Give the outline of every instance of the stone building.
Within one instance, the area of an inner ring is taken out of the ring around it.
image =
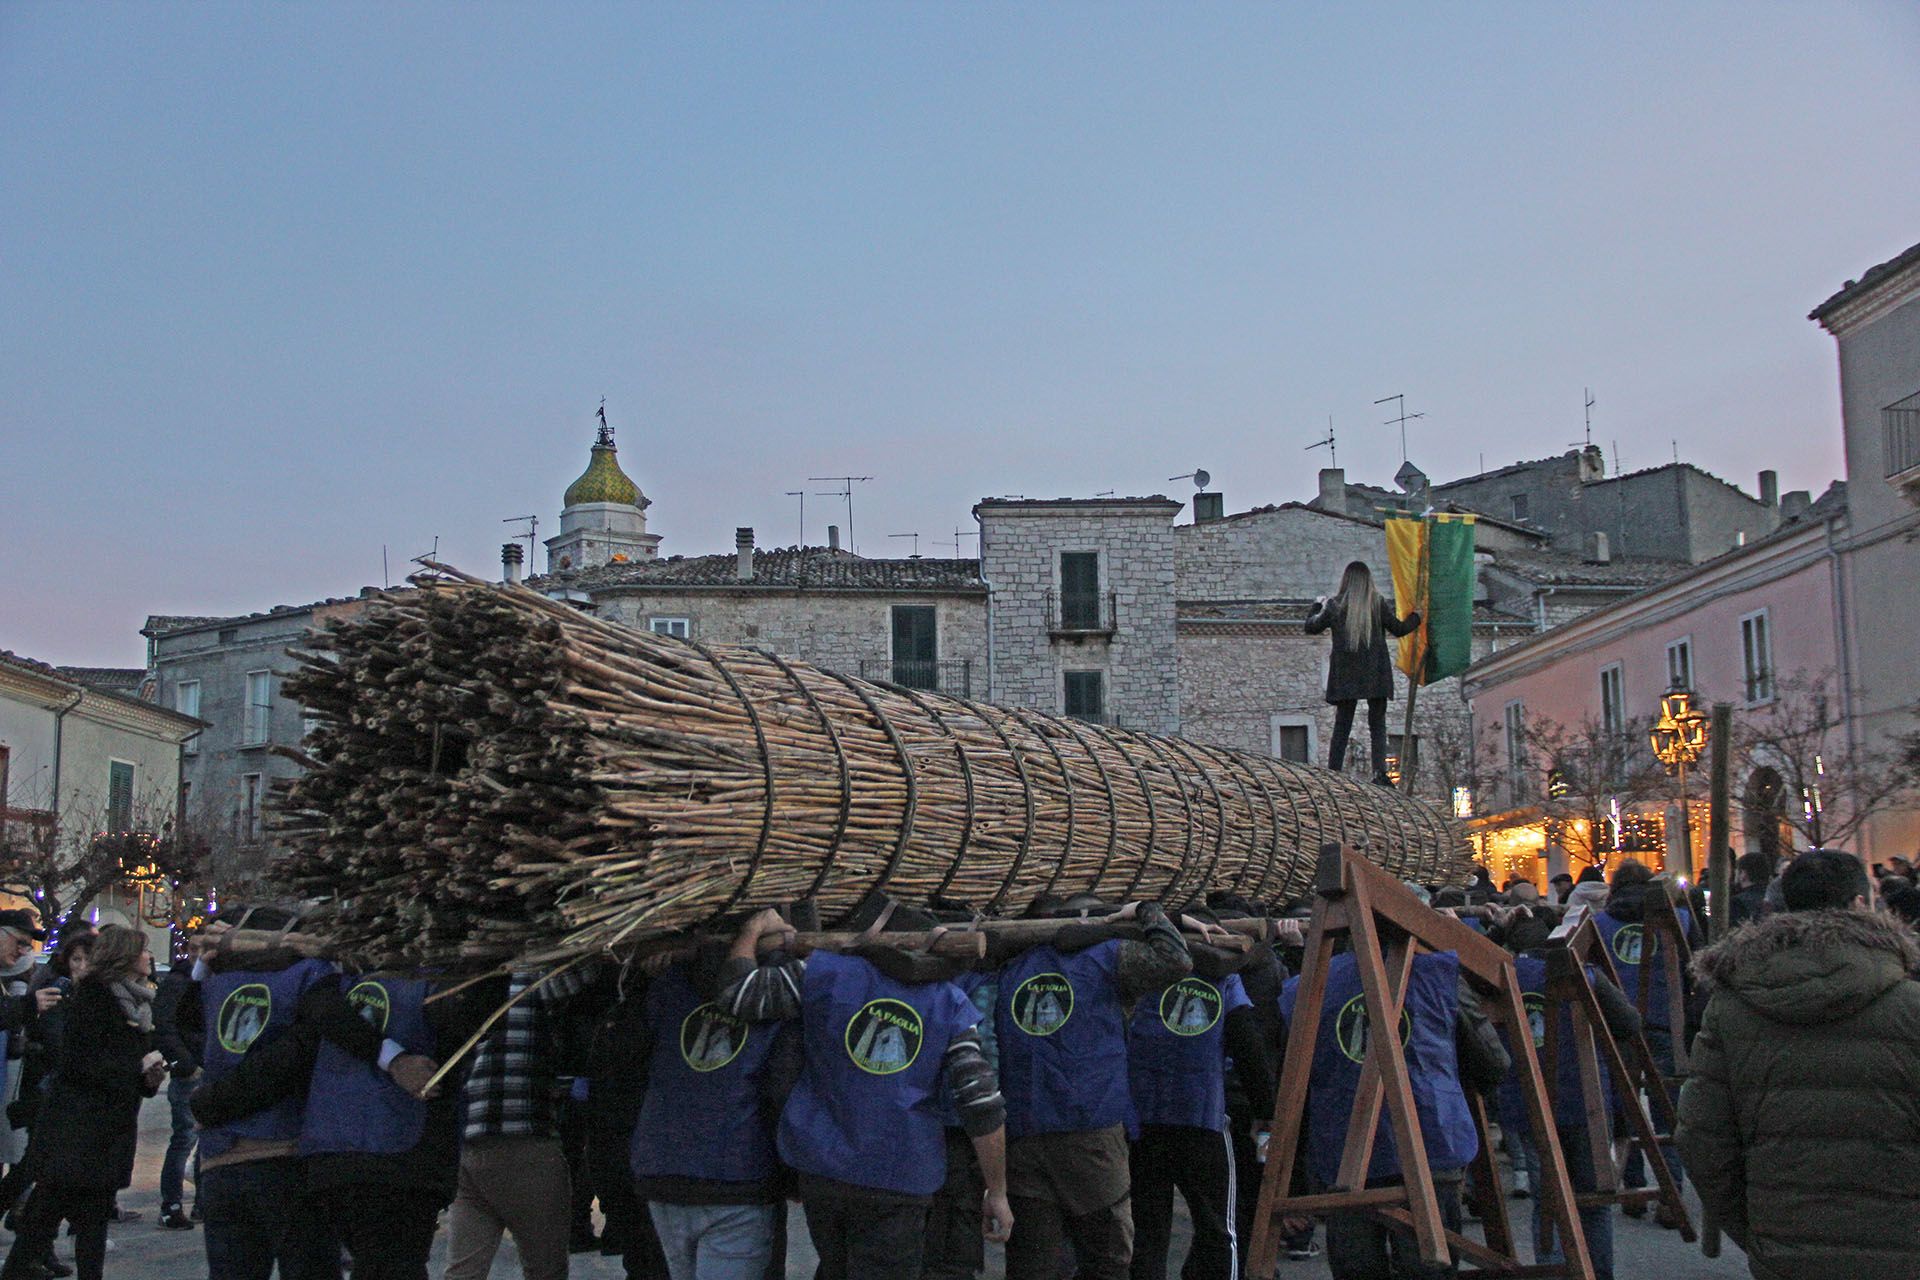
[[[310,727],[300,707],[281,692],[281,682],[295,667],[285,650],[300,647],[309,629],[331,618],[360,611],[374,588],[366,588],[360,597],[283,607],[240,617],[152,615],[143,627],[158,703],[205,722],[206,728],[181,748],[185,822],[209,842],[216,883],[229,884],[257,873],[276,848],[265,822],[265,803],[276,781],[296,776],[300,765],[283,750],[298,748]]]

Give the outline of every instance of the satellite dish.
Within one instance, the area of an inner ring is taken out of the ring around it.
[[[1196,489],[1204,490],[1206,486],[1210,483],[1211,477],[1209,473],[1203,469],[1198,469],[1192,476]]]

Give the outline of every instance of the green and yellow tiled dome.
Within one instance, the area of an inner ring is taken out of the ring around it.
[[[639,487],[623,472],[617,461],[617,452],[609,433],[603,433],[601,440],[592,447],[590,463],[582,475],[566,489],[563,502],[568,507],[589,503],[613,503],[629,505],[640,505]]]

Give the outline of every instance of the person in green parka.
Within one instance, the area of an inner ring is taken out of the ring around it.
[[[1751,1273],[1759,1280],[1909,1280],[1920,1275],[1920,980],[1920,940],[1897,920],[1868,906],[1869,883],[1860,860],[1837,850],[1802,854],[1781,877],[1786,911],[1742,928],[1696,958],[1696,971],[1713,989],[1679,1103],[1678,1144],[1710,1218],[1747,1252]]]

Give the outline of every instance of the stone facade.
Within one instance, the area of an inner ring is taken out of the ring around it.
[[[1306,601],[1335,592],[1346,563],[1356,558],[1368,564],[1383,594],[1392,595],[1384,537],[1378,523],[1315,510],[1302,504],[1290,503],[1230,516],[1214,522],[1177,526],[1174,531],[1178,596],[1181,601]]]
[[[364,598],[329,601],[235,618],[149,619],[145,634],[160,706],[194,711],[209,727],[188,743],[183,758],[187,825],[209,839],[216,883],[227,884],[258,872],[279,848],[264,824],[264,808],[276,781],[297,776],[300,766],[271,748],[299,746],[307,731],[301,707],[283,695],[280,684],[296,667],[285,651],[303,645],[309,627],[365,608]],[[251,673],[266,672],[266,703],[250,718]]]
[[[780,588],[661,588],[608,591],[596,595],[596,613],[642,630],[652,629],[656,621],[686,620],[688,637],[700,642],[747,644],[857,677],[891,679],[894,608],[924,606],[936,609],[937,690],[981,699],[987,695],[986,607],[984,591],[939,595],[927,592],[827,592]]]
[[[988,499],[973,508],[981,527],[981,572],[990,589],[991,689],[993,700],[1056,712],[1066,711],[1068,673],[1097,673],[1103,695],[1101,717],[1127,728],[1162,734],[1178,733],[1180,717],[1175,630],[1176,571],[1172,520],[1182,505],[1162,496],[1142,499],[1041,500]],[[1062,613],[1062,555],[1089,552],[1098,556],[1098,627],[1069,627]]]

